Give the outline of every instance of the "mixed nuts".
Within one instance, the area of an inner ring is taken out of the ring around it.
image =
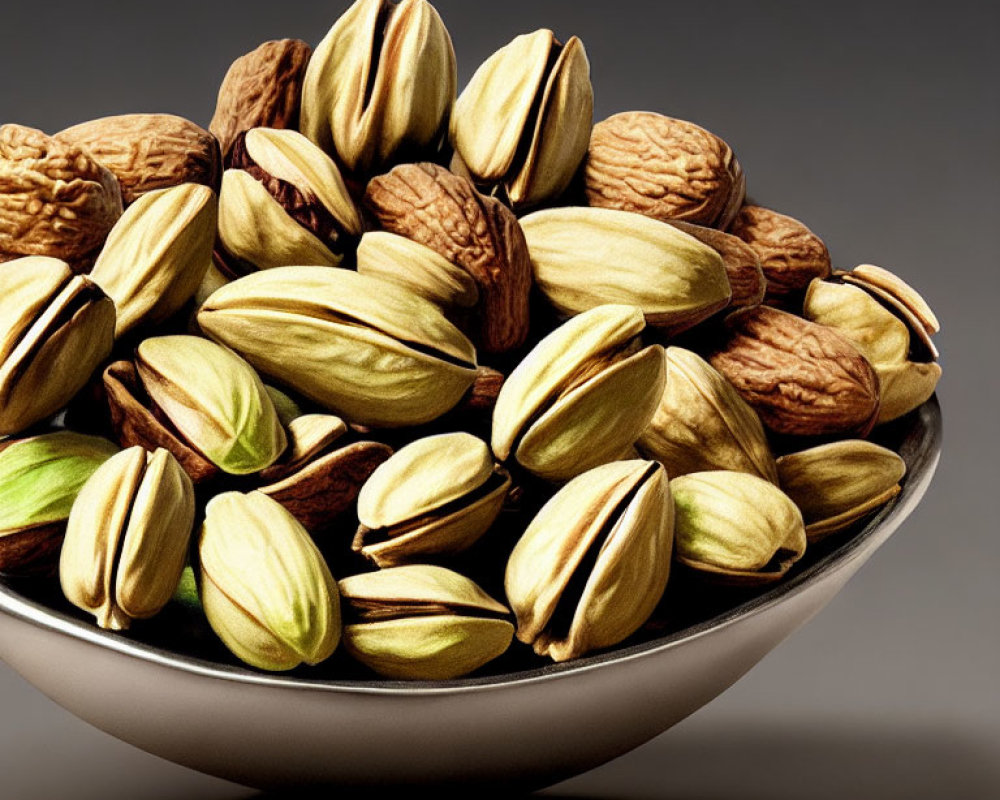
[[[206,636],[252,667],[273,672],[326,663],[329,675],[451,680],[493,664],[509,669],[567,660],[623,643],[669,612],[675,575],[701,599],[773,584],[792,572],[816,543],[849,530],[900,493],[907,469],[899,454],[865,438],[929,400],[942,373],[932,340],[940,325],[918,292],[883,267],[834,268],[826,244],[798,219],[747,201],[745,174],[729,143],[694,123],[650,112],[624,112],[594,124],[590,64],[582,41],[540,30],[517,37],[488,58],[459,95],[455,55],[444,21],[426,0],[356,0],[316,48],[292,39],[269,41],[232,63],[208,129],[170,114],[130,114],[87,121],[52,136],[14,123],[0,129],[0,573],[60,585],[68,610],[139,639],[181,605]]]

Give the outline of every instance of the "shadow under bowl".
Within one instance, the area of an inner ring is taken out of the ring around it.
[[[380,680],[351,680],[263,674],[95,628],[89,621],[25,591],[18,581],[0,582],[0,657],[53,700],[91,724],[150,753],[203,772],[254,787],[269,789],[326,785],[382,787],[415,783],[516,788],[539,788],[600,765],[655,737],[723,692],[784,639],[818,612],[910,514],[928,487],[940,456],[942,415],[935,397],[916,412],[877,431],[877,439],[901,454],[908,469],[900,495],[854,531],[824,540],[777,585],[737,595],[727,608],[709,607],[699,618],[680,614],[671,626],[651,627],[622,647],[559,664],[445,682],[412,683]]]

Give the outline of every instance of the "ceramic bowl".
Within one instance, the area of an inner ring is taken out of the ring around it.
[[[832,537],[813,549],[780,584],[750,594],[730,595],[694,619],[681,613],[620,648],[557,665],[446,682],[427,683],[313,678],[308,672],[271,676],[186,652],[103,631],[49,599],[32,596],[23,585],[9,581],[0,585],[0,656],[29,681],[69,711],[118,738],[177,763],[250,786],[268,788],[309,785],[478,784],[539,787],[595,767],[651,739],[717,696],[826,604],[914,509],[932,478],[940,452],[941,418],[936,399],[904,419],[878,430],[879,440],[900,452],[909,467],[899,496],[856,531]]]

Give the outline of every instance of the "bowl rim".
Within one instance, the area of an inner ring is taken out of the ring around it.
[[[668,651],[692,640],[713,634],[739,621],[755,616],[802,592],[823,576],[839,571],[881,542],[880,534],[897,526],[911,513],[933,475],[941,451],[942,425],[940,406],[935,395],[902,421],[909,424],[899,451],[907,464],[907,471],[901,483],[901,492],[868,520],[862,529],[810,564],[763,592],[701,622],[640,642],[526,670],[448,680],[415,682],[405,680],[313,678],[277,673],[266,673],[171,651],[97,627],[86,621],[22,596],[0,576],[0,612],[51,632],[157,665],[208,678],[276,688],[369,695],[418,696],[486,691],[559,679]]]

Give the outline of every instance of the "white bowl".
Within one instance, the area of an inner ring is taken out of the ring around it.
[[[932,478],[940,453],[941,415],[935,399],[882,432],[906,459],[908,470],[900,495],[856,533],[817,548],[782,581],[697,624],[604,653],[528,671],[436,683],[329,680],[267,674],[167,651],[118,634],[101,631],[88,622],[21,594],[18,582],[0,583],[0,658],[63,707],[106,732],[147,751],[197,770],[261,789],[309,785],[388,785],[410,783],[478,783],[536,788],[597,766],[653,738],[721,693],[828,602],[915,508]]]

